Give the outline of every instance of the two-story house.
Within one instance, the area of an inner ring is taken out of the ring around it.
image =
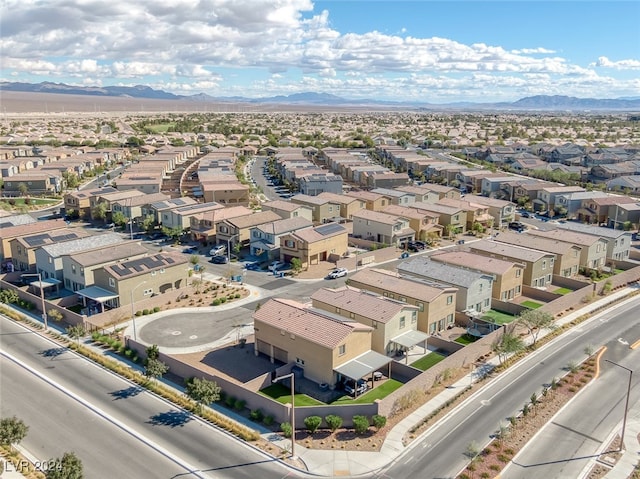
[[[528,231],[528,234],[538,237],[548,238],[575,245],[581,247],[580,266],[586,269],[596,269],[604,267],[606,263],[608,240],[600,236],[595,236],[568,230],[558,229],[546,231],[532,229]]]
[[[619,230],[591,225],[587,225],[571,222],[557,224],[558,229],[590,235],[599,238],[605,238],[607,241],[607,249],[606,256],[607,260],[620,261],[625,261],[629,258],[632,239],[632,231]]]
[[[384,244],[401,246],[415,239],[416,232],[409,226],[410,222],[409,219],[399,216],[365,209],[357,212],[353,216],[353,236]]]
[[[250,233],[250,249],[251,255],[262,260],[272,260],[280,258],[280,238],[286,234],[312,227],[313,223],[308,219],[303,217],[294,217],[266,223],[251,228]]]
[[[336,260],[345,255],[348,249],[348,230],[340,224],[336,223],[329,223],[317,226],[282,235],[280,239],[280,259],[289,263],[294,258],[298,258],[301,262],[303,268],[328,260],[332,258]]]
[[[229,243],[229,247],[238,242],[242,246],[248,245],[251,239],[251,230],[255,227],[271,223],[282,219],[275,211],[261,211],[247,215],[239,216],[221,221],[217,226],[216,236],[217,242],[222,244]]]

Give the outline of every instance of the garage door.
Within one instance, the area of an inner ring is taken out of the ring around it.
[[[258,351],[270,357],[271,353],[271,344],[260,340],[256,340],[256,343]]]
[[[274,346],[274,357],[275,359],[284,363],[288,363],[288,352],[280,348]]]

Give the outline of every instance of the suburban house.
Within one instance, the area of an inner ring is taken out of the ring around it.
[[[482,205],[488,208],[488,213],[493,217],[494,221],[493,223],[494,227],[498,228],[507,226],[509,222],[515,221],[516,204],[505,200],[480,196],[474,196],[472,201],[477,204]]]
[[[311,297],[313,307],[354,320],[372,328],[372,350],[388,356],[397,355],[416,345],[420,344],[426,349],[427,334],[417,330],[418,322],[418,307],[404,302],[348,286],[335,289],[323,288],[316,291]]]
[[[95,270],[112,263],[131,260],[145,256],[149,253],[149,250],[139,243],[128,241],[111,247],[72,254],[62,256],[64,283],[65,289],[72,291],[77,291],[95,284],[94,274]]]
[[[525,233],[516,233],[506,231],[494,236],[494,241],[555,254],[556,258],[554,262],[553,274],[565,277],[571,277],[577,275],[579,271],[582,247],[578,245],[550,238],[545,238]]]
[[[523,285],[541,288],[549,286],[552,282],[555,259],[556,255],[552,253],[536,250],[488,240],[482,240],[468,245],[469,250],[473,253],[518,263],[525,265],[523,280]]]
[[[352,197],[364,202],[366,209],[376,211],[380,211],[390,204],[389,199],[383,195],[369,191],[359,190],[351,190],[344,195],[347,196]]]
[[[113,308],[126,306],[149,297],[186,286],[188,278],[188,272],[189,258],[185,255],[177,253],[160,252],[152,255],[104,266],[94,271],[94,285],[76,292],[92,302],[98,303],[102,309],[105,305]]]
[[[640,228],[640,202],[633,202],[635,203],[616,205],[613,213],[608,220],[608,226],[613,229],[623,229],[628,225],[637,230]]]
[[[567,193],[584,192],[584,188],[573,186],[554,186],[550,187],[545,187],[538,191],[536,198],[532,198],[532,203],[534,211],[547,212],[555,211],[558,197]]]
[[[322,193],[318,195],[319,198],[326,199],[336,204],[340,204],[340,217],[346,219],[351,219],[354,213],[364,209],[366,205],[364,201],[351,197],[339,194],[331,193]]]
[[[353,236],[359,238],[383,244],[401,246],[415,239],[416,232],[409,226],[410,222],[409,219],[395,215],[363,209],[353,215]]]
[[[217,224],[216,239],[217,243],[228,243],[231,245],[238,243],[242,246],[248,245],[251,239],[251,229],[258,226],[268,224],[282,219],[275,211],[263,211],[227,219],[226,219]]]
[[[455,320],[456,301],[455,297],[457,292],[456,288],[443,285],[438,285],[415,278],[406,277],[391,271],[373,268],[359,271],[349,278],[349,286],[365,290],[418,307],[418,330],[432,335],[444,330],[453,325]]]
[[[17,271],[29,271],[36,268],[36,250],[46,245],[51,245],[79,239],[89,237],[90,233],[86,230],[82,228],[58,228],[54,228],[49,231],[30,234],[26,234],[12,238],[9,242],[10,246],[9,256],[13,264],[13,269]],[[25,225],[23,228],[27,230],[30,225]]]
[[[442,236],[443,226],[439,224],[439,216],[435,213],[413,207],[406,207],[394,205],[390,205],[383,210],[383,213],[394,215],[405,218],[409,220],[409,227],[415,231],[415,238],[419,240],[426,240],[430,238],[438,238]]]
[[[168,200],[170,197],[162,193],[155,193],[131,198],[127,200],[118,200],[111,203],[112,213],[119,212],[123,214],[126,219],[143,220],[146,216],[150,215],[155,217],[151,205],[155,203]]]
[[[337,223],[329,223],[303,230],[285,234],[280,238],[280,259],[289,263],[294,258],[300,259],[303,268],[329,260],[332,258],[338,259],[346,254],[348,250],[348,232],[345,227]]]
[[[215,202],[209,203],[198,203],[179,207],[166,210],[162,212],[161,223],[164,227],[171,228],[181,228],[185,231],[189,230],[192,217],[201,217],[206,214],[219,210],[224,210],[225,206]],[[243,208],[247,211],[252,211],[243,206],[230,207],[231,208]]]
[[[340,211],[341,205],[339,203],[320,196],[313,196],[298,194],[291,197],[291,203],[302,205],[311,208],[312,212],[312,221],[317,224],[340,220]]]
[[[456,311],[482,313],[491,309],[491,302],[494,278],[492,274],[478,272],[439,262],[435,262],[426,257],[417,257],[411,260],[401,263],[397,268],[399,273],[408,276],[416,276],[425,280],[457,288]]]
[[[111,191],[112,188],[103,188],[101,193],[88,196],[90,208],[89,207],[90,218],[93,220],[98,220],[111,221],[112,203],[119,201],[124,202],[136,197],[146,196],[146,193],[136,190],[131,190],[123,191],[115,190]]]
[[[522,294],[522,288],[524,272],[524,265],[495,258],[488,257],[464,251],[453,251],[434,254],[430,257],[432,261],[439,262],[487,274],[492,275],[494,279],[492,289],[492,298],[504,301],[510,301]]]
[[[437,204],[460,209],[466,212],[466,231],[472,231],[475,224],[479,224],[484,228],[488,228],[494,224],[494,218],[489,213],[489,208],[473,201],[466,201],[466,199],[450,199],[447,198],[439,200]]]
[[[392,359],[371,350],[372,328],[353,320],[347,321],[321,310],[312,309],[305,305],[292,300],[272,298],[253,314],[255,341],[255,355],[264,354],[273,362],[277,361],[287,364],[292,363],[301,370],[304,377],[319,384],[334,388],[347,377],[356,380],[389,364]],[[364,374],[352,373],[348,363],[360,362],[359,368]]]
[[[399,189],[377,188],[370,191],[374,193],[380,194],[384,196],[394,205],[405,206],[409,206],[416,202],[416,196],[412,193]]]
[[[88,190],[78,190],[67,193],[64,196],[65,211],[68,216],[76,216],[82,219],[87,219],[91,218],[91,208],[94,206],[91,202],[91,197],[99,196],[108,193],[117,193],[116,189],[107,185],[106,187]]]
[[[10,196],[17,196],[23,194],[23,189],[28,194],[34,195],[35,194],[57,194],[61,192],[63,179],[60,173],[56,172],[44,172],[39,170],[35,170],[13,175],[5,180],[3,186],[3,194]]]
[[[338,194],[342,194],[343,184],[343,180],[341,176],[326,172],[302,175],[298,180],[298,184],[300,192],[311,196],[316,196],[324,192]]]
[[[568,230],[555,229],[549,231],[533,230],[529,230],[528,234],[538,237],[554,239],[581,247],[580,262],[580,266],[587,269],[597,269],[606,266],[608,240],[600,236],[595,236]]]
[[[122,236],[116,233],[108,233],[104,234],[88,236],[50,244],[43,245],[36,249],[35,256],[37,272],[41,274],[43,279],[53,280],[54,284],[58,284],[63,282],[63,269],[62,256],[66,255],[75,254],[85,251],[95,249],[111,248],[115,245],[123,242]]]
[[[414,207],[433,213],[439,216],[439,224],[443,225],[443,230],[446,236],[453,234],[460,234],[465,232],[467,227],[467,211],[459,207],[448,206],[443,204],[415,203]]]
[[[9,224],[0,225],[0,261],[3,265],[7,262],[12,259],[11,241],[15,239],[24,237],[68,228],[67,224],[61,219],[56,219],[52,220],[38,221],[37,222],[16,226]],[[0,218],[0,223],[2,223],[2,218]]]
[[[608,239],[606,257],[608,260],[619,261],[625,261],[629,259],[632,239],[632,232],[629,231],[619,230],[592,225],[587,225],[571,222],[557,224],[558,228],[562,230],[571,231],[585,234],[600,238]]]
[[[174,198],[155,202],[150,205],[150,212],[154,217],[155,224],[162,224],[162,219],[164,214],[167,213],[167,218],[169,218],[169,214],[167,212],[173,209],[194,205],[199,203],[195,199],[187,196],[187,197]]]
[[[640,191],[640,175],[634,174],[629,174],[631,175],[617,177],[610,180],[606,182],[606,186],[608,190],[620,190],[632,192],[636,193]]]
[[[244,206],[233,206],[229,207],[224,207],[196,215],[190,217],[190,233],[193,240],[208,244],[217,242],[217,225],[225,220],[243,216],[252,215],[254,211]]]
[[[397,191],[404,192],[414,195],[414,202],[434,203],[438,202],[441,198],[440,193],[435,191],[426,189],[420,186],[409,185],[396,188]]]
[[[423,190],[435,193],[439,196],[439,199],[443,199],[447,198],[452,199],[458,199],[461,197],[461,193],[459,189],[449,186],[441,185],[433,183],[425,183],[418,186]]]
[[[262,260],[274,260],[280,258],[280,238],[285,234],[313,227],[313,223],[309,219],[302,217],[292,217],[258,225],[250,229],[250,254]]]
[[[606,193],[598,191],[580,191],[558,195],[556,201],[555,214],[561,216],[565,216],[569,218],[576,218],[580,221],[585,221],[590,223],[594,222],[598,222],[599,213],[596,206],[595,199],[604,198],[608,196]],[[606,219],[601,220],[606,222]]]
[[[301,217],[313,222],[313,209],[307,206],[294,203],[282,200],[274,200],[262,204],[261,207],[263,211],[273,211],[279,215],[282,219]]]

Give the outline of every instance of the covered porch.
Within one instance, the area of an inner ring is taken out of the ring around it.
[[[87,315],[104,313],[105,309],[105,303],[119,297],[119,295],[112,292],[96,286],[91,286],[75,292],[82,297],[83,308],[87,308]]]
[[[423,354],[427,354],[427,342],[429,335],[421,331],[412,330],[404,333],[391,339],[390,342],[396,345],[396,350],[405,356],[405,364],[408,364],[408,356],[407,352],[413,349],[415,346],[420,345],[423,349]]]
[[[387,370],[386,376],[391,378],[391,365],[393,359],[374,351],[368,351],[334,369],[334,372],[338,374],[338,382],[342,382],[343,378],[352,379],[357,386],[358,381],[368,376],[372,384],[377,378],[375,373],[386,366]],[[355,386],[355,398],[359,395]]]

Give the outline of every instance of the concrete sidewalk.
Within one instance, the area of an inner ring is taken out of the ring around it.
[[[630,407],[628,414],[624,440],[625,449],[623,454],[611,471],[606,474],[605,479],[628,479],[631,475],[637,465],[640,464],[640,443],[639,439],[640,431],[640,400]]]

